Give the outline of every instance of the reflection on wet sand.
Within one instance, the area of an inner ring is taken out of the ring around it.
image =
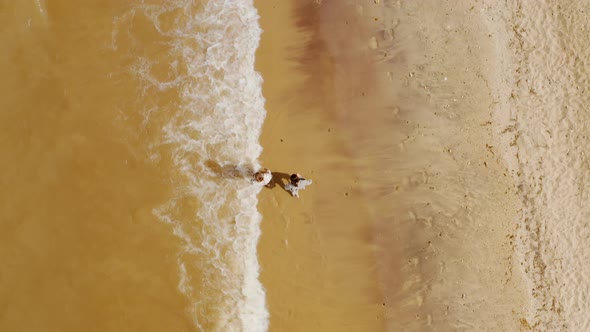
[[[259,206],[264,216],[259,251],[262,269],[261,279],[266,288],[271,319],[270,331],[382,331],[384,327],[382,298],[375,272],[375,262],[370,240],[369,214],[358,184],[358,168],[351,159],[343,140],[346,134],[334,118],[338,110],[335,98],[334,82],[338,61],[328,50],[320,30],[337,22],[336,17],[354,17],[348,7],[339,2],[325,3],[320,6],[312,1],[267,2],[257,2],[261,15],[261,26],[265,30],[257,57],[257,65],[266,81],[263,89],[268,112],[261,140],[264,149],[261,163],[274,170],[292,170],[289,172],[273,172],[281,189],[289,180],[291,174],[297,172],[314,181],[297,200],[282,190],[263,190],[259,196]],[[322,15],[333,13],[333,18],[322,22]]]

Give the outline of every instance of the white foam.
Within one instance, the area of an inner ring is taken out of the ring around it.
[[[37,8],[39,16],[43,24],[47,25],[49,20],[48,17],[46,1],[44,0],[34,0],[35,7]]]
[[[144,85],[144,97],[156,98],[159,92],[177,91],[179,99],[146,108],[144,125],[149,126],[164,114],[168,119],[163,125],[161,141],[152,144],[153,161],[161,161],[163,152],[172,156],[176,176],[172,180],[176,190],[174,197],[153,212],[163,221],[170,224],[174,233],[180,240],[184,249],[178,259],[180,277],[179,289],[192,302],[189,310],[197,327],[203,331],[266,331],[268,327],[268,312],[266,308],[264,291],[258,278],[259,274],[256,247],[260,233],[261,214],[256,210],[259,187],[250,185],[247,179],[251,171],[259,167],[257,159],[262,149],[258,141],[265,113],[261,87],[262,79],[254,69],[255,52],[258,46],[261,32],[257,12],[250,0],[212,0],[200,5],[188,0],[171,0],[154,4],[144,1],[138,2],[129,13],[115,19],[112,49],[118,49],[117,39],[124,28],[126,37],[133,34],[130,24],[140,17],[148,20],[166,43],[165,51],[154,56],[140,55],[135,62],[134,72]],[[153,68],[163,63],[170,63],[166,80],[152,74]],[[220,173],[211,168],[210,163],[214,163],[226,171]]]

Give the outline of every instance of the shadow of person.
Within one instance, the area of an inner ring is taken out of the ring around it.
[[[286,184],[289,183],[290,179],[290,174],[279,172],[272,172],[272,179],[268,186],[267,187],[271,189],[272,189],[277,185],[287,192],[288,192],[285,188]]]

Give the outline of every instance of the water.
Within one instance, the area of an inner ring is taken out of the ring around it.
[[[260,36],[257,12],[250,1],[139,1],[123,3],[116,1],[90,1],[73,7],[68,1],[38,1],[24,2],[5,2],[1,4],[5,28],[1,35],[6,47],[0,62],[4,75],[1,121],[3,131],[0,141],[5,155],[1,164],[3,191],[3,244],[0,254],[7,267],[1,275],[3,316],[1,330],[123,330],[137,328],[144,330],[266,331],[268,317],[263,289],[258,279],[257,246],[261,216],[256,210],[258,187],[250,186],[247,177],[259,166],[257,159],[262,150],[258,140],[265,115],[260,76],[254,71],[254,55]],[[24,314],[31,314],[31,320],[22,320]]]

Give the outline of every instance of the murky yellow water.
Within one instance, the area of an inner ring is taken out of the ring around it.
[[[134,104],[136,83],[122,70],[129,60],[110,50],[113,17],[127,9],[124,1],[86,1],[74,4],[70,1],[1,1],[0,6],[0,40],[3,46],[0,56],[0,149],[2,156],[0,168],[0,331],[179,331],[192,329],[192,322],[185,313],[186,301],[177,290],[178,276],[175,256],[178,250],[168,226],[155,220],[150,210],[161,203],[169,191],[167,170],[145,160],[144,143],[151,133],[139,129],[140,118],[123,117],[123,111]]]

